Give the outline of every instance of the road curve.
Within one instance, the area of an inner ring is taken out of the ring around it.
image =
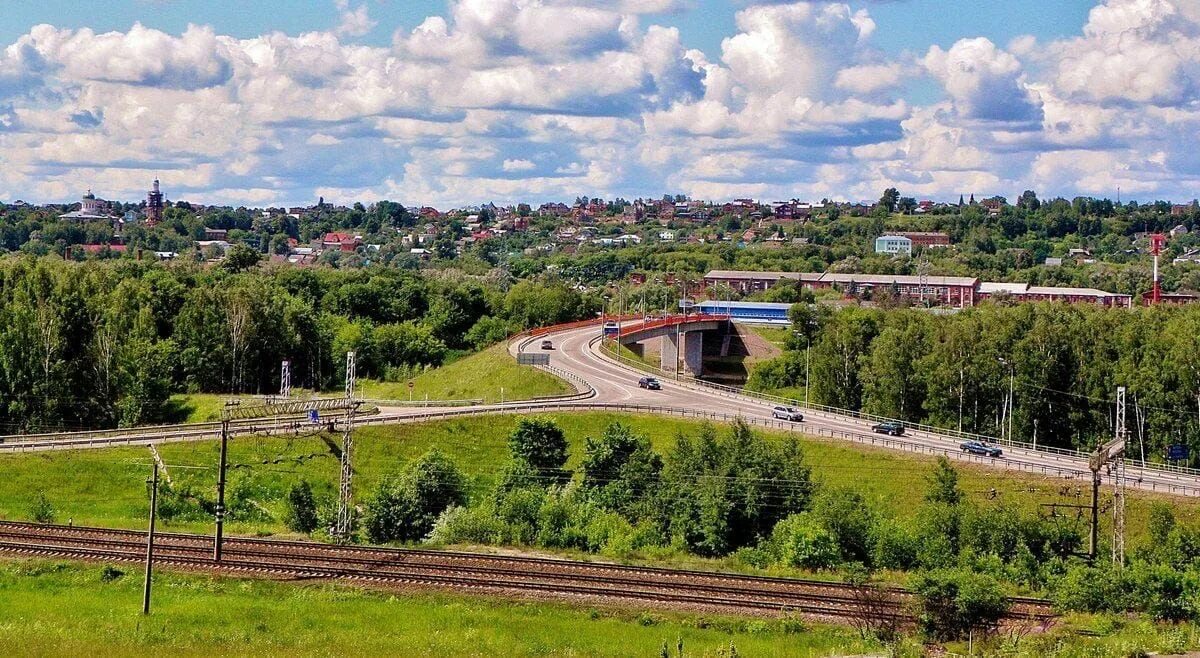
[[[551,352],[551,365],[585,380],[596,392],[591,402],[598,404],[643,404],[691,410],[702,413],[734,415],[757,421],[772,421],[772,403],[749,396],[706,388],[695,384],[660,378],[661,391],[639,389],[637,381],[646,374],[605,355],[599,347],[600,326],[590,326],[549,333],[538,337],[552,341],[556,349]],[[1032,472],[1063,479],[1065,484],[1087,488],[1090,476],[1086,457],[1051,453],[1006,445],[1004,458],[990,458],[963,454],[960,449],[961,439],[928,431],[909,430],[900,441],[880,437],[876,445],[930,453],[936,453],[996,468]],[[1200,476],[1126,466],[1127,486],[1177,495],[1200,496]],[[797,431],[822,436],[865,439],[871,432],[871,422],[851,416],[806,409],[804,422],[795,424]],[[529,351],[539,351],[535,340],[524,347]],[[1102,479],[1111,483],[1110,474],[1102,472]]]

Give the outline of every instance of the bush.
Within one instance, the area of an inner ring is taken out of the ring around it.
[[[318,526],[317,507],[311,487],[307,481],[303,480],[294,485],[289,492],[287,500],[286,521],[287,525],[291,530],[307,534],[311,534]]]
[[[1133,604],[1130,597],[1133,588],[1123,577],[1125,572],[1116,570],[1109,566],[1095,567],[1081,564],[1069,567],[1065,574],[1055,581],[1051,590],[1052,599],[1059,610],[1095,613],[1104,612],[1123,612]]]
[[[813,513],[818,522],[833,535],[843,560],[870,564],[872,549],[871,543],[876,521],[875,515],[861,494],[853,490],[835,489],[826,492],[818,497],[814,506]]]
[[[871,563],[878,568],[900,570],[909,570],[917,565],[919,543],[916,537],[908,527],[897,522],[889,520],[875,524],[872,545]]]
[[[438,517],[449,507],[466,503],[466,480],[454,463],[435,448],[410,464],[399,475],[386,478],[379,484],[373,497],[367,504],[365,524],[368,537],[372,542],[409,541],[423,538],[431,532]]]
[[[833,567],[839,562],[840,551],[835,536],[830,532],[811,514],[803,512],[788,517],[777,524],[772,533],[771,543],[782,565],[815,570]]]
[[[552,420],[540,418],[522,418],[509,437],[510,452],[515,459],[523,460],[539,475],[549,481],[567,479],[563,469],[568,456],[568,443],[562,431]]]
[[[460,506],[454,506],[445,510],[438,518],[428,538],[429,543],[442,544],[494,544],[506,541],[506,530],[504,522],[497,518],[494,511],[484,506],[471,508]]]
[[[952,640],[964,637],[970,632],[975,630],[992,631],[1007,611],[1008,603],[998,582],[992,577],[959,570],[938,570],[923,574],[918,577],[913,587],[919,606],[918,618],[924,632],[935,640]]]
[[[53,506],[43,491],[39,491],[36,497],[32,503],[29,510],[29,516],[35,523],[44,524],[51,524],[55,522],[56,514]]]
[[[656,495],[663,461],[651,448],[649,440],[644,436],[635,434],[619,423],[608,425],[600,439],[587,438],[585,455],[580,468],[582,475],[582,485],[599,505],[622,513],[632,518],[648,515],[651,511],[648,506]]]

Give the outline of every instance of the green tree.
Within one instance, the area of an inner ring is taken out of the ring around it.
[[[652,450],[648,437],[634,433],[627,427],[619,423],[610,424],[598,439],[587,437],[584,458],[580,467],[583,488],[591,493],[593,499],[602,506],[622,513],[631,518],[647,516],[652,512],[651,506],[657,495],[662,459]]]
[[[884,208],[890,213],[896,210],[900,198],[900,194],[897,189],[893,187],[885,190],[879,201],[879,205]]]
[[[224,270],[234,273],[241,272],[252,268],[256,266],[262,258],[262,254],[257,250],[244,244],[239,243],[232,246],[226,254],[221,266]]]
[[[919,609],[919,621],[924,631],[935,640],[952,640],[965,637],[972,631],[988,631],[996,628],[1008,609],[1008,602],[998,582],[990,576],[957,570],[938,570],[922,574],[917,578],[912,588],[917,598]]]
[[[372,542],[413,541],[426,537],[431,531],[438,516],[450,507],[463,505],[467,502],[466,478],[454,463],[435,448],[409,464],[396,476],[390,476],[381,481],[366,506],[365,529],[368,537]]]
[[[542,418],[522,418],[509,436],[509,444],[510,452],[514,458],[524,461],[543,476],[552,480],[564,480],[568,475],[563,469],[568,457],[568,445],[565,435],[553,420]]]
[[[925,496],[925,501],[950,505],[956,505],[964,500],[964,495],[958,484],[958,472],[945,456],[939,456],[934,469],[928,478],[927,490]]]
[[[291,530],[302,533],[309,534],[315,530],[318,524],[317,507],[311,487],[306,480],[301,480],[289,490],[287,501],[286,523]]]

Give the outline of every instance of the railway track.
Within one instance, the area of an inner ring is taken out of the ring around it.
[[[190,534],[164,533],[156,535],[155,562],[181,569],[294,580],[339,580],[386,588],[434,588],[570,600],[759,615],[793,613],[809,617],[844,621],[862,616],[861,590],[842,583],[586,562],[544,558],[445,551],[328,545],[319,543],[233,537],[226,540],[222,562],[212,562],[212,537]],[[0,553],[33,557],[53,557],[94,561],[135,562],[144,559],[145,535],[136,531],[0,522]],[[892,587],[872,603],[872,613],[909,623],[912,594]],[[1054,616],[1047,603],[1037,599],[1013,599],[1010,620],[1043,622]]]

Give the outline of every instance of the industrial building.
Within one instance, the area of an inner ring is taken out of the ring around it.
[[[848,296],[870,299],[881,293],[912,303],[961,308],[970,307],[985,299],[1003,299],[1020,302],[1055,301],[1071,303],[1090,303],[1103,306],[1129,308],[1132,304],[1132,296],[1089,288],[1033,286],[1027,283],[1002,283],[982,282],[978,278],[966,277],[926,276],[873,274],[760,272],[713,270],[704,277],[706,288],[719,284],[744,294],[769,289],[781,281],[799,281],[803,287],[814,290],[835,289]]]

